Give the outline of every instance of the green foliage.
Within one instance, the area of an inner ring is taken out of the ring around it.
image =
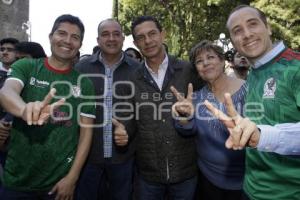
[[[136,16],[143,15],[153,15],[160,21],[167,34],[166,42],[169,47],[169,51],[173,54],[186,59],[189,51],[195,44],[204,39],[213,40],[217,40],[220,33],[224,33],[228,36],[225,26],[228,15],[233,8],[241,3],[246,4],[250,2],[250,0],[169,0],[119,0],[119,19],[124,29],[126,35],[131,34],[130,26],[132,21]],[[263,10],[269,18],[273,33],[274,39],[283,39],[291,47],[298,50],[300,46],[300,34],[298,34],[300,30],[300,0],[252,0],[250,4]]]
[[[286,44],[290,47],[294,49],[300,50],[300,33],[299,35],[300,27],[300,0],[255,0],[250,4],[260,9],[265,12],[267,16],[272,29],[272,35],[275,40],[284,40]]]
[[[130,28],[131,22],[136,16],[143,15],[153,15],[159,19],[167,33],[167,44],[171,53],[184,58],[188,58],[188,53],[192,46],[201,40],[205,39],[214,40],[218,39],[219,34],[226,31],[225,24],[227,16],[230,10],[237,5],[241,1],[235,0],[228,1],[224,0],[191,0],[193,1],[180,0],[120,0],[120,4],[119,19],[124,28],[125,34],[130,34]]]

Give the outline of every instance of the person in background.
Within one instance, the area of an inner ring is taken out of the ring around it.
[[[25,58],[19,60],[13,64],[4,85],[0,91],[0,103],[8,112],[14,115],[14,121],[12,126],[7,158],[3,176],[3,189],[0,193],[0,199],[11,200],[38,199],[57,200],[72,199],[76,183],[89,151],[92,137],[92,126],[95,115],[95,102],[87,97],[94,96],[94,87],[88,78],[80,78],[80,74],[72,68],[73,60],[82,44],[84,33],[84,26],[79,18],[71,15],[61,15],[55,21],[49,36],[52,54],[47,58],[31,59]]]
[[[233,45],[238,52],[249,60],[252,68],[247,78],[248,88],[246,99],[246,103],[249,109],[245,111],[245,118],[238,114],[234,107],[229,94],[224,95],[227,109],[227,115],[220,111],[207,101],[205,103],[208,108],[224,123],[229,130],[230,134],[226,142],[226,147],[232,149],[241,149],[246,147],[246,169],[243,188],[247,195],[251,199],[262,199],[266,200],[281,199],[298,200],[300,195],[299,185],[300,181],[300,95],[300,57],[298,53],[286,47],[282,41],[273,43],[271,39],[272,32],[265,15],[262,11],[254,7],[247,5],[240,5],[231,11],[226,24]]]
[[[34,42],[30,42],[24,41],[26,42],[19,42],[15,47],[16,55],[17,59],[20,59],[25,57],[28,58],[43,58],[47,57],[47,56],[43,48],[39,43]]]
[[[126,49],[125,52],[128,56],[134,59],[138,62],[142,62],[143,60],[142,56],[139,52],[139,51],[133,48],[130,47]]]
[[[12,64],[12,63],[16,61],[17,57],[15,49],[16,44],[20,42],[15,38],[4,38],[0,40],[0,61],[2,62],[2,66],[1,70],[8,71],[8,70]]]
[[[117,105],[124,100],[123,96],[127,96],[131,93],[126,93],[127,81],[134,70],[139,64],[122,51],[123,43],[125,38],[120,23],[114,19],[107,19],[100,22],[98,26],[98,34],[97,41],[101,50],[82,60],[75,66],[78,71],[87,76],[90,76],[96,90],[97,99],[96,118],[95,122],[97,126],[93,130],[93,136],[92,145],[88,160],[82,173],[78,185],[76,198],[79,200],[92,200],[103,199],[128,200],[132,200],[134,162],[135,142],[134,135],[130,136],[130,141],[123,142],[122,136],[126,141],[127,134],[116,135],[113,131],[122,123],[117,122],[113,123],[113,117],[116,118],[114,114],[118,108]]]
[[[207,99],[224,112],[224,92],[232,94],[233,100],[235,107],[239,108],[239,112],[243,114],[243,109],[246,92],[246,83],[240,79],[226,75],[224,72],[225,60],[223,49],[209,41],[203,40],[193,47],[190,54],[190,60],[195,70],[206,83],[204,87],[192,95],[192,88],[185,99],[173,86],[172,91],[177,97],[178,102],[173,105],[173,115],[182,117],[175,121],[176,128],[183,136],[197,135],[198,166],[200,170],[199,182],[198,185],[199,195],[196,199],[211,200],[243,200],[242,186],[245,169],[245,150],[237,151],[226,148],[224,144],[227,138],[229,133],[226,127],[216,118],[213,117],[202,102]]]
[[[4,83],[7,78],[7,73],[11,66],[17,59],[17,57],[15,49],[16,45],[20,42],[15,38],[3,38],[0,42],[0,60],[2,64],[0,67],[0,87],[1,89]],[[2,176],[2,168],[4,167],[6,158],[6,148],[13,118],[11,114],[7,113],[1,106],[0,109],[0,176]]]
[[[248,60],[245,56],[242,56],[239,52],[235,51],[234,50],[233,61],[233,65],[231,66],[233,69],[236,77],[241,79],[246,80],[247,78],[250,67],[250,64]]]

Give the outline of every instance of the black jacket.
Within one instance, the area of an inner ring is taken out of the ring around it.
[[[135,109],[134,113],[135,120],[128,124],[131,128],[135,122],[136,135],[136,160],[139,173],[144,179],[150,182],[163,183],[176,183],[191,178],[197,174],[196,158],[195,137],[183,137],[175,130],[171,112],[171,107],[177,100],[170,90],[170,86],[174,86],[180,92],[186,94],[189,82],[200,84],[202,82],[196,82],[196,77],[192,71],[189,63],[178,60],[169,55],[169,62],[163,85],[162,90],[159,89],[152,77],[144,65],[137,70],[133,75],[131,79],[135,86],[135,95],[130,101]]]
[[[92,144],[88,158],[88,163],[95,164],[102,164],[104,160],[103,151],[103,127],[97,127],[93,129],[93,137]],[[99,52],[87,58],[82,60],[74,66],[80,73],[87,74],[92,74],[105,75],[105,68],[103,64],[99,61]],[[130,76],[136,68],[137,68],[141,65],[129,57],[124,53],[124,57],[121,63],[113,73],[113,82],[114,84],[119,81],[128,81]],[[98,97],[96,99],[97,104],[96,109],[96,117],[95,124],[99,125],[103,124],[104,110],[102,105],[104,98],[104,78],[98,77],[90,77],[94,85],[95,89],[95,93]],[[121,163],[132,157],[134,154],[135,149],[134,140],[134,133],[131,137],[130,143],[124,148],[117,147],[113,141],[112,163]],[[115,88],[115,94],[117,94],[113,96],[113,104],[124,101],[123,99],[117,97],[117,95],[127,95],[126,93],[128,85],[124,84],[118,84]]]

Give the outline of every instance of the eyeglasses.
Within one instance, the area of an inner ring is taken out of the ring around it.
[[[5,50],[9,52],[12,52],[16,50],[14,48],[6,47],[1,47],[0,50],[2,52],[6,51]]]

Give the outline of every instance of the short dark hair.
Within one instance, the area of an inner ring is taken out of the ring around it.
[[[50,35],[54,35],[53,34],[58,28],[61,23],[67,22],[74,25],[77,25],[80,30],[81,34],[81,42],[83,41],[85,29],[83,24],[81,20],[77,17],[69,14],[65,14],[60,16],[59,16],[55,21],[53,25],[52,29],[50,33]]]
[[[162,27],[158,20],[156,20],[158,19],[152,16],[140,16],[136,18],[135,19],[132,23],[131,26],[131,31],[133,38],[134,39],[135,39],[134,30],[136,26],[142,23],[147,21],[151,21],[154,22],[159,31],[162,32]]]
[[[189,58],[192,65],[195,70],[196,70],[196,66],[195,62],[196,60],[196,56],[203,51],[207,51],[211,50],[215,52],[218,57],[222,60],[225,60],[225,58],[223,50],[220,46],[213,44],[211,41],[207,40],[202,40],[193,47],[190,52]]]
[[[249,5],[242,4],[237,6],[230,12],[230,13],[227,19],[227,21],[226,26],[228,30],[228,20],[233,13],[241,9],[246,8],[251,8],[257,11],[259,17],[263,22],[265,25],[266,27],[268,24],[267,18],[264,12],[259,9]]]
[[[16,44],[15,48],[17,52],[24,53],[31,55],[32,58],[40,58],[47,57],[43,48],[39,43],[33,42],[28,42],[24,41],[26,42],[21,42],[17,44]]]
[[[140,52],[134,48],[130,47],[126,49],[125,52],[126,53],[129,51],[133,51],[136,56],[136,58],[138,58],[141,62],[143,59],[143,58]]]
[[[19,44],[19,40],[18,40],[15,38],[4,38],[0,40],[0,45],[2,45],[8,43],[14,45],[15,46],[18,42]]]
[[[234,57],[237,52],[233,47],[232,49],[231,49],[227,51],[226,51],[224,55],[225,55],[225,60],[230,61],[228,62],[233,62],[234,61]]]

